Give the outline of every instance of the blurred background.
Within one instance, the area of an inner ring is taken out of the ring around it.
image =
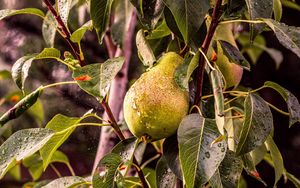
[[[24,55],[40,52],[46,45],[42,37],[42,19],[29,15],[17,15],[0,21],[0,116],[20,99],[22,94],[7,73],[18,59]],[[257,88],[263,85],[265,81],[273,81],[288,89],[300,100],[300,59],[290,51],[281,46],[272,32],[264,32],[260,38],[266,45],[266,50],[261,52],[257,60],[245,53],[252,65],[252,72],[244,72],[241,85],[253,88]],[[48,90],[43,93],[40,101],[24,115],[17,119],[9,122],[9,126],[0,129],[0,141],[1,145],[11,133],[24,128],[44,126],[53,116],[59,113],[69,116],[80,116],[92,108],[101,114],[102,110],[96,100],[83,92],[78,87],[64,86]],[[76,174],[80,176],[88,175],[92,169],[100,132],[99,128],[95,127],[78,128],[62,146],[60,150],[67,155]],[[288,129],[288,118],[273,110],[275,128],[274,139],[282,154],[286,169],[300,179],[300,127],[299,122]],[[29,73],[29,77],[25,85],[25,89],[29,92],[41,85],[46,85],[54,82],[72,80],[68,68],[53,61],[44,62],[34,61]],[[98,44],[96,34],[88,31],[82,43],[82,47],[86,56],[87,62],[93,63],[105,61],[108,57],[105,47]],[[83,1],[71,9],[69,27],[72,32],[87,21],[89,16],[86,9],[85,1]],[[0,188],[22,187],[25,182],[33,181],[25,167],[20,167],[22,177],[16,173],[8,174],[0,183]],[[0,9],[18,9],[28,7],[40,8],[46,12],[46,8],[42,5],[41,1],[31,0],[22,1],[16,0],[0,0]],[[300,5],[298,10],[284,7],[282,21],[288,25],[300,26]],[[287,111],[285,103],[279,94],[271,90],[265,89],[260,94],[268,101],[283,110]],[[268,185],[273,185],[274,171],[268,164],[262,162],[258,167],[259,172]],[[129,76],[131,80],[135,79],[143,72],[144,68],[136,56],[135,51],[130,66]],[[56,47],[62,51],[68,50],[68,46],[61,37],[57,36],[55,40]],[[51,167],[39,179],[52,179],[58,177]],[[63,176],[71,174],[64,164],[54,163],[55,167],[60,171]],[[248,176],[245,176],[249,187],[265,187],[260,183]],[[247,33],[242,32],[238,39],[241,45]],[[292,184],[283,184],[282,179],[277,187],[292,187]],[[244,29],[237,26],[236,30],[240,33]]]

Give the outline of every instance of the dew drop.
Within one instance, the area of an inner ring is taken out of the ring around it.
[[[223,148],[222,147],[221,152],[225,152],[225,148]]]
[[[205,152],[205,156],[206,158],[210,158],[210,153],[209,152]]]
[[[217,146],[220,147],[223,145],[220,143],[219,142]]]

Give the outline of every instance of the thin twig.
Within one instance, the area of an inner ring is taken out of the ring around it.
[[[212,16],[212,20],[207,34],[201,47],[202,50],[206,55],[214,34],[219,22],[219,15],[222,2],[222,0],[216,0],[216,3],[213,12]],[[197,81],[196,82],[196,93],[194,103],[194,105],[199,105],[201,100],[202,95],[202,91],[204,72],[206,63],[205,60],[204,56],[202,54],[199,59],[199,65],[196,76]]]
[[[81,55],[79,46],[77,43],[73,43],[70,38],[71,34],[69,30],[62,20],[60,16],[56,10],[54,8],[49,0],[43,0],[43,1],[56,20],[58,25],[58,28],[61,33],[62,37],[66,40],[73,52],[76,58],[79,62],[81,66],[84,66],[85,64],[83,55]]]

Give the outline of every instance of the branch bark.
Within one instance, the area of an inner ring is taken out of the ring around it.
[[[123,49],[117,48],[111,44],[112,42],[109,36],[109,31],[107,34],[104,41],[108,50],[108,55],[116,57],[123,55],[125,56],[125,62],[122,68],[113,81],[110,88],[110,92],[109,96],[108,103],[104,100],[102,103],[102,105],[105,110],[103,117],[103,119],[108,120],[111,122],[116,134],[110,133],[110,127],[102,127],[101,129],[100,138],[97,151],[96,158],[95,157],[93,172],[96,168],[99,162],[106,154],[110,152],[113,147],[116,143],[117,137],[118,136],[120,140],[124,140],[125,137],[118,127],[117,122],[120,116],[122,109],[123,101],[126,93],[126,89],[128,81],[128,73],[129,63],[131,58],[132,52],[132,41],[134,34],[136,22],[136,14],[135,9],[132,13],[126,34]],[[136,168],[136,170],[144,188],[148,188],[148,186],[143,173],[140,168]],[[138,164],[138,163],[134,156],[133,163]],[[115,119],[116,116],[118,119]]]
[[[81,55],[79,46],[77,43],[73,43],[70,38],[71,34],[69,30],[62,20],[60,16],[56,10],[54,8],[49,0],[43,0],[43,1],[56,20],[58,25],[58,28],[61,33],[61,36],[65,39],[72,50],[76,58],[79,62],[81,66],[85,66],[84,57],[85,56]]]
[[[221,6],[222,4],[222,0],[216,0],[216,2],[215,6],[213,10],[212,19],[208,32],[201,47],[202,50],[206,55],[208,50],[212,39],[219,22],[219,18]],[[194,105],[200,105],[200,103],[202,95],[202,90],[204,73],[206,64],[205,59],[202,54],[199,59],[199,66],[197,70],[196,79],[197,77],[196,86],[196,94],[195,96]]]

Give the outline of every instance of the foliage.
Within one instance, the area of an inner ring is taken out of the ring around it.
[[[59,114],[53,117],[44,127],[38,128],[22,129],[10,135],[0,147],[0,179],[20,163],[28,169],[35,182],[27,182],[34,187],[63,187],[92,186],[96,188],[127,187],[173,187],[179,183],[188,188],[199,187],[238,187],[243,178],[242,171],[246,172],[251,176],[264,183],[256,167],[263,159],[274,167],[275,175],[274,188],[282,177],[299,187],[299,179],[286,171],[281,154],[273,138],[274,129],[271,108],[289,117],[289,127],[300,121],[300,104],[296,97],[289,91],[276,83],[269,81],[257,89],[238,87],[228,88],[225,83],[228,77],[237,78],[239,73],[232,70],[229,75],[216,63],[217,59],[225,59],[230,65],[235,64],[245,71],[251,71],[251,63],[255,64],[262,52],[266,51],[276,60],[281,53],[266,47],[266,41],[260,33],[267,31],[273,32],[282,45],[300,57],[300,29],[280,22],[283,5],[300,10],[299,5],[290,1],[268,0],[247,0],[229,1],[189,0],[154,0],[150,1],[132,0],[127,2],[108,0],[91,0],[88,7],[91,19],[72,33],[68,27],[70,10],[79,2],[68,0],[57,0],[55,6],[47,0],[43,0],[48,9],[47,13],[34,7],[18,10],[0,10],[0,19],[19,14],[35,15],[43,19],[42,34],[48,47],[39,53],[26,55],[18,59],[13,66],[11,72],[0,71],[0,80],[13,79],[25,96],[13,95],[4,100],[15,100],[15,105],[0,117],[0,126],[5,127],[10,126],[9,122],[27,112],[34,112],[34,105],[38,103],[43,91],[51,87],[67,84],[75,84],[99,101],[110,118],[107,122],[91,111],[80,117],[70,117]],[[151,144],[156,148],[157,156],[143,161],[159,159],[154,170],[146,167],[137,160],[139,151],[143,154],[145,148],[141,140],[134,138],[125,139],[123,134],[114,118],[107,101],[111,83],[126,62],[126,57],[112,57],[101,63],[85,61],[81,43],[86,32],[94,29],[101,45],[106,37],[112,42],[116,42],[116,48],[124,47],[123,31],[131,26],[125,20],[137,14],[139,24],[135,32],[137,52],[143,65],[151,69],[163,53],[173,51],[182,56],[185,61],[176,70],[172,78],[181,89],[190,92],[190,112],[181,122],[176,134],[168,138]],[[100,160],[95,171],[87,178],[76,176],[70,166],[67,156],[58,150],[78,126],[111,126],[121,140],[115,147]],[[59,82],[40,87],[28,94],[25,82],[29,75],[29,69],[34,61],[44,62],[50,59],[67,66],[74,81]],[[38,181],[41,175],[54,161],[64,163],[70,170],[73,176],[63,177],[50,181]],[[288,112],[279,109],[265,100],[258,92],[266,88],[270,88],[279,93],[286,103]],[[55,48],[55,38],[57,31],[68,44],[71,52],[64,52],[64,59],[61,50]],[[250,25],[249,30],[239,33],[235,37],[230,28],[239,26],[243,27],[245,23]],[[215,32],[218,28],[227,24],[233,26],[223,32]],[[99,123],[89,122],[88,116],[103,121]],[[240,50],[235,43],[235,38],[242,45]],[[42,122],[43,116],[35,115],[38,121]],[[137,173],[138,177],[130,175]],[[229,38],[225,42],[222,38]],[[203,80],[205,76],[210,79]],[[198,105],[196,101],[201,101]]]

